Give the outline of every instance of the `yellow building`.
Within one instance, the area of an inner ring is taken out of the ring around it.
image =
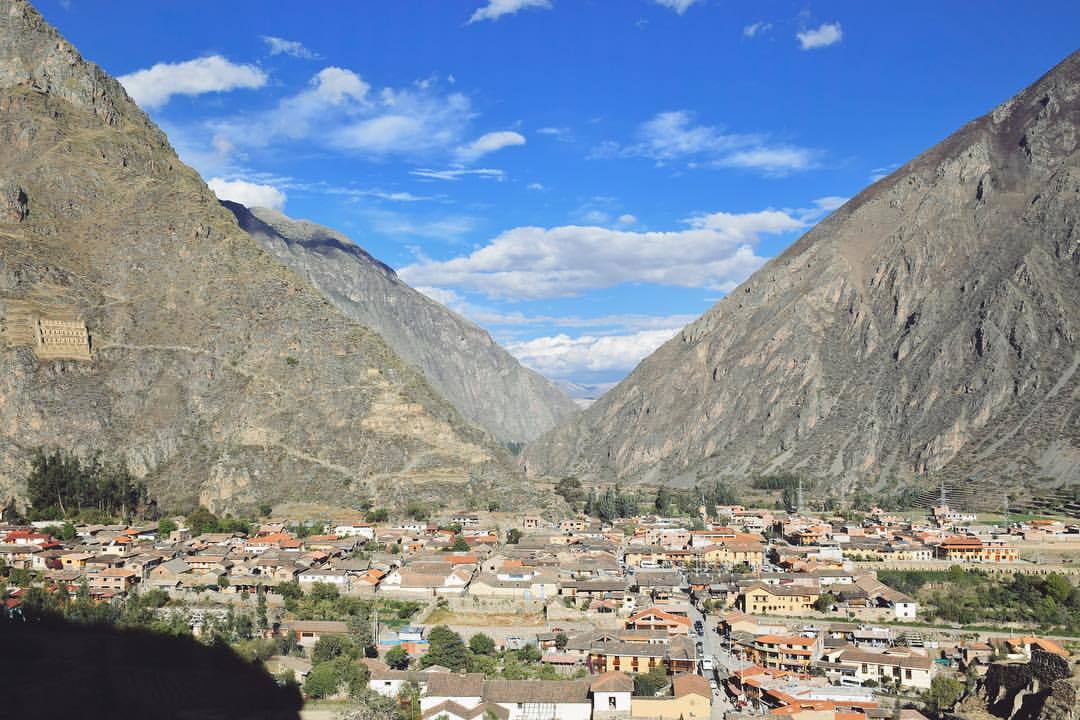
[[[737,608],[751,614],[803,615],[813,612],[820,595],[818,590],[810,586],[792,584],[774,586],[756,583],[742,590],[737,603]]]
[[[631,702],[631,718],[648,718],[652,720],[699,720],[711,717],[712,694],[708,683],[702,676],[690,673],[675,675],[673,682],[673,694],[665,697],[632,697]]]

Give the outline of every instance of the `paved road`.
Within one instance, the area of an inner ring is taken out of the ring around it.
[[[699,671],[708,680],[716,680],[721,687],[720,694],[713,694],[712,720],[723,720],[725,713],[733,709],[722,689],[722,679],[727,676],[726,668],[717,664],[717,659],[727,659],[722,640],[715,631],[715,621],[710,623],[696,608],[691,607],[690,617],[693,622],[702,621],[706,630],[703,637],[699,636],[695,638],[702,643],[703,649],[699,656],[713,658],[714,669],[711,673],[703,671],[699,663]]]

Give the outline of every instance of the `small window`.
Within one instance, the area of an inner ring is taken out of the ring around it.
[[[614,695],[608,697],[608,705],[610,709],[615,709],[616,707],[616,699]]]

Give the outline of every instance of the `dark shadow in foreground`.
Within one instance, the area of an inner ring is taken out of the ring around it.
[[[0,621],[0,717],[45,719],[156,718],[183,720],[298,720],[302,700],[295,688],[278,686],[259,664],[248,663],[226,647],[207,647],[190,638],[179,638],[141,630],[82,625],[51,619],[38,622]]]

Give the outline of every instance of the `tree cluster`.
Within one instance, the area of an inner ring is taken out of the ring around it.
[[[137,481],[123,465],[105,461],[96,456],[85,462],[74,455],[59,450],[50,453],[40,449],[32,457],[31,471],[27,479],[27,488],[30,520],[57,520],[68,517],[77,517],[91,510],[104,517],[131,517],[147,510],[148,497],[144,484]]]

